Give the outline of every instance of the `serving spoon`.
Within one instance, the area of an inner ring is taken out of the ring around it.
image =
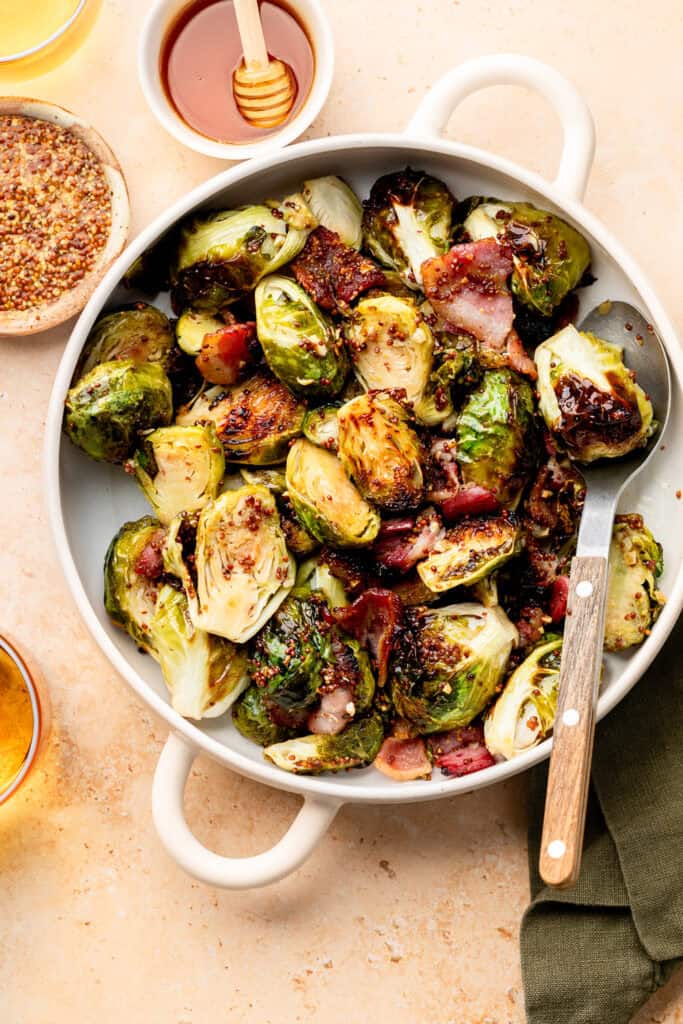
[[[276,127],[286,119],[292,108],[296,94],[296,82],[291,69],[284,61],[270,57],[267,51],[259,9],[258,0],[233,0],[243,54],[243,59],[233,74],[233,92],[237,106],[244,119],[255,127],[266,129]]]
[[[670,371],[665,350],[653,327],[636,308],[623,301],[605,301],[590,313],[578,328],[624,348],[624,361],[651,400],[658,428],[647,445],[618,460],[601,460],[581,468],[586,484],[585,500],[579,529],[576,554],[571,566],[553,744],[547,788],[539,866],[540,875],[548,886],[565,887],[576,883],[580,869],[599,685],[601,672],[608,573],[608,557],[617,502],[626,484],[643,469],[654,453],[667,422],[670,406]]]

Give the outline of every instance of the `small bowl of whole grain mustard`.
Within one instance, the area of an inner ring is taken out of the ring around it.
[[[47,330],[79,313],[114,259],[125,248],[131,212],[124,177],[115,156],[97,132],[72,113],[50,103],[18,97],[0,97],[0,335],[25,335]]]

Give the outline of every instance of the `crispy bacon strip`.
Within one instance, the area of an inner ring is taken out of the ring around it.
[[[396,781],[410,781],[418,779],[430,779],[432,772],[432,765],[428,757],[424,740],[420,737],[409,739],[402,739],[395,737],[388,737],[384,741],[374,762],[374,766],[385,775]]]
[[[440,517],[433,509],[427,508],[415,518],[405,518],[389,520],[382,525],[378,539],[373,546],[372,552],[377,562],[387,569],[405,574],[422,560],[427,557],[436,543],[443,535],[443,529]]]
[[[447,776],[459,777],[491,767],[496,762],[485,746],[483,727],[479,724],[472,724],[465,727],[456,728],[444,733],[435,734],[429,737],[428,743],[430,752],[436,765]]]
[[[256,337],[256,324],[251,322],[229,324],[214,333],[205,335],[200,352],[195,361],[198,370],[208,382],[224,386],[230,386],[238,381],[245,368],[254,362],[254,351],[253,344]]]
[[[375,663],[378,686],[383,686],[386,681],[389,659],[402,619],[402,605],[398,596],[388,590],[373,587],[367,590],[349,606],[332,610],[333,617],[341,628],[356,638],[360,644],[368,649]]]
[[[370,288],[382,286],[385,282],[384,272],[370,259],[343,243],[337,234],[320,225],[310,234],[302,251],[291,263],[291,267],[298,282],[313,298],[321,308],[330,312],[346,310],[352,301]]]
[[[354,715],[355,711],[352,692],[344,687],[339,687],[322,695],[320,706],[309,715],[307,725],[311,733],[318,734],[334,735],[340,732]]]

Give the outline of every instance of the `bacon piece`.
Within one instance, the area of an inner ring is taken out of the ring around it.
[[[520,610],[515,625],[518,631],[520,653],[525,654],[533,648],[544,636],[546,627],[551,622],[551,617],[538,603],[532,602],[524,605]]]
[[[472,724],[430,736],[428,742],[429,749],[437,767],[447,776],[460,777],[493,766],[496,762],[485,746],[483,726],[479,724]]]
[[[409,739],[402,739],[395,737],[388,737],[384,741],[373,764],[383,774],[396,781],[410,781],[418,779],[430,779],[432,772],[432,765],[427,755],[425,743],[421,737]]]
[[[443,535],[443,529],[440,517],[433,509],[427,508],[414,519],[408,518],[390,520],[383,524],[380,530],[378,539],[373,546],[372,552],[377,562],[387,569],[407,574],[417,563],[428,556],[436,543]]]
[[[441,509],[445,518],[450,521],[466,516],[479,515],[497,511],[501,506],[495,495],[485,487],[469,483],[460,487],[456,493],[442,501]]]
[[[501,245],[494,239],[484,239],[479,241],[454,245],[446,255],[425,261],[422,265],[423,286],[425,293],[437,315],[444,321],[446,328],[454,333],[464,331],[476,338],[484,350],[500,357],[502,362],[516,370],[535,379],[537,375],[534,362],[528,356],[513,326],[514,310],[508,279],[514,268],[510,247]]]
[[[429,452],[427,497],[437,504],[446,519],[453,520],[469,515],[478,515],[496,511],[501,507],[494,493],[481,486],[471,483],[463,484],[461,480],[456,457],[456,443],[451,439],[439,439],[433,443]]]
[[[403,611],[400,599],[389,590],[374,587],[367,590],[348,607],[335,609],[332,614],[339,626],[358,640],[360,644],[368,649],[375,663],[378,684],[381,688],[386,680],[390,655],[401,624]]]
[[[229,386],[238,381],[244,369],[254,361],[253,344],[256,334],[256,326],[254,322],[230,324],[213,333],[204,336],[200,352],[195,361],[198,370],[207,381],[216,385]]]
[[[569,580],[567,576],[561,575],[556,577],[551,587],[549,609],[553,623],[559,623],[566,615],[567,603],[569,588]]]
[[[153,581],[157,580],[163,575],[164,569],[162,550],[162,546],[164,538],[164,530],[158,530],[143,547],[135,563],[135,573],[148,579]]]
[[[330,312],[346,310],[351,302],[361,294],[369,289],[382,286],[385,282],[384,272],[370,259],[343,243],[337,233],[320,225],[310,234],[302,251],[291,263],[291,267],[298,282],[313,298],[321,308]]]
[[[320,706],[308,716],[307,725],[310,732],[316,734],[334,735],[340,732],[355,714],[355,708],[351,691],[345,687],[341,686],[322,695]]]

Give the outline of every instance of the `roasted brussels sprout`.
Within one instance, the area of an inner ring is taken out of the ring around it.
[[[176,339],[179,347],[188,355],[195,357],[199,356],[204,338],[208,334],[215,333],[225,326],[223,319],[200,310],[190,308],[183,311],[175,326]]]
[[[329,404],[309,411],[304,418],[303,427],[303,435],[313,443],[332,452],[337,452],[338,448],[339,429],[338,418],[339,406]]]
[[[342,406],[338,413],[339,457],[344,468],[365,498],[386,511],[394,512],[412,509],[420,504],[423,494],[423,476],[420,462],[422,451],[419,439],[409,424],[405,409],[387,392],[371,392],[353,399]]]
[[[168,525],[177,514],[184,511],[188,513],[198,511],[217,495],[225,469],[223,450],[212,423],[205,426],[171,426],[159,428],[144,436],[130,463],[131,470],[162,524]]]
[[[388,294],[381,294],[360,300],[343,328],[356,375],[366,390],[403,389],[417,419],[421,418],[421,404],[425,399],[429,386],[434,346],[434,339],[430,329],[413,300]]]
[[[245,483],[250,484],[260,484],[266,487],[277,495],[283,494],[286,489],[286,483],[284,466],[279,467],[270,467],[258,468],[242,467],[239,472]]]
[[[657,587],[656,582],[663,570],[662,549],[644,523],[642,515],[629,514],[616,516],[609,556],[609,574],[605,624],[605,648],[609,651],[618,651],[640,644],[646,639],[666,600]]]
[[[188,600],[184,592],[166,584],[160,589],[150,627],[150,634],[154,650],[170,693],[172,705],[179,714],[194,719],[216,717],[224,712],[248,685],[246,653],[222,637],[212,635],[194,626],[189,611]]]
[[[514,264],[511,284],[513,293],[520,302],[547,317],[580,282],[591,262],[590,248],[582,235],[558,216],[524,203],[508,203],[492,200],[469,200],[468,204],[471,210],[464,222],[463,228],[472,241],[494,237],[511,248]]]
[[[538,370],[539,407],[549,430],[560,438],[571,457],[581,462],[591,462],[597,459],[621,457],[646,444],[656,429],[651,402],[626,368],[620,347],[568,325],[537,348],[534,356]]]
[[[170,423],[173,415],[172,391],[169,378],[158,363],[137,363],[131,359],[120,359],[99,364],[77,381],[68,392],[65,404],[64,429],[71,441],[94,460],[116,463],[122,463],[131,455],[141,432]]]
[[[553,727],[557,703],[562,645],[562,637],[550,634],[544,638],[510,676],[502,692],[485,720],[484,731],[486,746],[494,757],[508,759],[523,753],[535,746],[545,738]]]
[[[440,592],[448,590],[455,586],[470,585],[484,578],[517,553],[520,548],[520,532],[518,524],[509,516],[502,515],[485,518],[466,519],[447,531],[445,535],[435,543],[428,557],[417,566],[418,575],[431,591]]]
[[[297,394],[319,398],[332,397],[341,389],[348,371],[348,362],[346,353],[337,336],[333,325],[318,308],[309,296],[294,280],[278,275],[268,275],[257,287],[255,295],[257,334],[268,364],[275,375]]]
[[[533,396],[531,387],[525,380],[510,370],[500,369],[485,372],[481,382],[467,398],[457,418],[456,433],[457,445],[456,456],[464,484],[472,483],[485,488],[494,494],[500,503],[513,508],[536,462]]]
[[[340,579],[332,573],[321,557],[317,556],[309,559],[299,565],[292,596],[309,597],[312,593],[322,595],[331,609],[348,605],[348,600],[344,586]]]
[[[392,699],[398,714],[412,724],[419,733],[430,733],[466,725],[484,709],[491,699],[504,675],[511,651],[518,638],[517,631],[500,607],[485,608],[479,604],[468,603],[435,608],[407,609],[406,614],[409,629],[401,638],[390,670]]]
[[[338,177],[330,175],[305,181],[303,185],[303,197],[319,223],[339,236],[344,243],[358,250],[362,244],[362,222],[363,210],[360,202],[349,186]]]
[[[323,681],[321,673],[323,668],[331,659],[329,630],[325,628],[319,598],[299,598],[291,595],[280,606],[256,638],[250,664],[251,679],[267,694],[266,704],[274,703],[287,712],[309,708],[318,698],[318,690]]]
[[[370,764],[374,761],[384,739],[384,729],[380,715],[373,715],[352,722],[341,732],[335,735],[316,734],[297,737],[267,747],[264,752],[265,757],[272,761],[277,767],[296,774],[317,774],[327,771],[334,772]]]
[[[367,546],[376,538],[380,524],[380,516],[364,499],[356,487],[348,478],[339,459],[333,454],[302,438],[294,443],[289,452],[286,471],[287,489],[297,515],[308,532],[322,542],[329,542],[341,547]]]
[[[454,199],[444,183],[424,173],[407,168],[403,171],[383,176],[376,181],[364,205],[363,234],[366,247],[383,265],[398,272],[411,288],[422,287],[421,265],[425,260],[441,255],[448,249],[451,229],[451,219]]]
[[[264,747],[287,739],[293,732],[292,728],[272,720],[270,716],[272,709],[267,706],[265,692],[257,685],[251,684],[233,705],[232,712],[232,717],[235,727],[245,738]]]
[[[214,387],[201,392],[193,401],[179,411],[175,421],[180,425],[213,422],[228,461],[258,465],[278,464],[286,457],[290,441],[301,433],[306,407],[295,398],[287,387],[268,373],[259,372],[248,380],[229,389]]]
[[[289,550],[298,557],[305,557],[311,554],[319,547],[319,541],[308,532],[301,523],[297,515],[292,501],[289,494],[285,491],[277,496],[276,500],[280,516],[280,520],[286,543]]]
[[[150,625],[154,614],[159,587],[156,577],[157,573],[148,571],[147,566],[161,561],[161,550],[165,533],[158,520],[148,515],[138,520],[124,523],[111,542],[107,551],[104,564],[104,603],[106,611],[112,620],[129,634],[139,647],[149,652],[153,652],[153,643],[150,634]]]
[[[255,287],[259,280],[291,260],[302,249],[309,231],[289,226],[280,209],[273,210],[264,205],[255,205],[194,218],[182,228],[172,278],[174,301],[181,308],[190,305],[214,313]]]
[[[99,364],[119,360],[130,360],[136,363],[157,363],[165,370],[169,370],[173,361],[174,337],[170,322],[162,311],[153,306],[141,302],[107,314],[97,321],[91,330],[82,352],[75,372],[74,379],[84,376]]]

